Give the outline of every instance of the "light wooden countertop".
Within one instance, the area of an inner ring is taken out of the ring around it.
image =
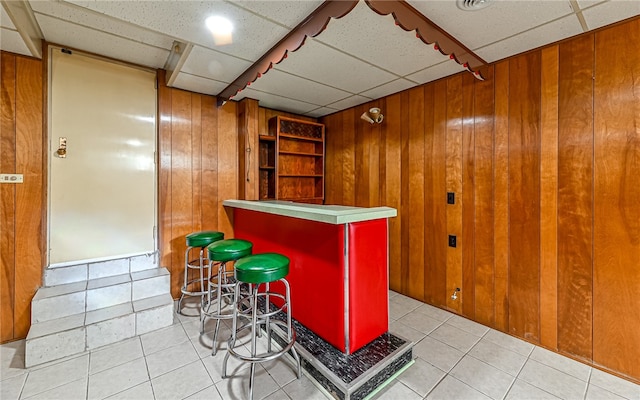
[[[342,224],[394,217],[397,217],[397,210],[390,207],[373,207],[369,208],[334,205],[324,205],[297,203],[288,201],[260,201],[238,200],[224,200],[223,205],[229,207],[278,215],[332,224]]]

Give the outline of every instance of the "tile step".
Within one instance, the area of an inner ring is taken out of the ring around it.
[[[53,286],[43,287],[38,290],[31,303],[31,320],[32,324],[58,319],[69,316],[101,309],[156,296],[170,292],[170,274],[166,268],[153,268],[128,273],[79,281]]]
[[[147,297],[95,310],[86,311],[42,322],[32,324],[25,342],[25,364],[27,368],[78,354],[171,325],[174,319],[174,302],[168,290],[164,294]]]
[[[47,267],[44,272],[44,286],[48,287],[112,276],[158,268],[158,253],[149,253],[116,259],[92,262],[88,262],[72,265]]]

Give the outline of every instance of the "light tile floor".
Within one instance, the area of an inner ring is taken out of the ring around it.
[[[640,400],[640,386],[444,311],[399,294],[390,291],[390,330],[415,342],[414,353],[415,363],[376,395],[374,399],[465,399],[565,399],[574,400],[619,399]],[[235,378],[221,379],[221,365],[225,352],[223,348],[216,356],[210,356],[212,324],[208,323],[206,335],[199,336],[199,323],[197,317],[177,316],[172,326],[74,357],[24,370],[24,340],[0,346],[0,396],[1,400],[28,399],[210,399],[245,399],[248,385],[248,365],[230,361],[229,367]],[[299,381],[285,360],[278,360],[257,368],[254,399],[285,400],[325,399],[325,395],[305,375]],[[226,325],[221,332],[222,338],[229,334]]]

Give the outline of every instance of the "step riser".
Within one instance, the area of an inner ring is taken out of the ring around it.
[[[169,293],[155,298],[139,301],[129,305],[129,311],[125,314],[106,319],[94,318],[92,313],[86,315],[87,325],[47,334],[43,336],[31,338],[28,336],[25,345],[25,366],[28,368],[48,362],[75,355],[136,336],[172,325],[174,320],[174,303]],[[127,308],[122,306],[115,307],[116,309]],[[148,304],[143,304],[146,300]]]
[[[25,344],[25,367],[27,368],[44,363],[84,352],[86,349],[85,341],[86,335],[86,331],[84,327],[70,330],[51,335],[44,336],[36,339],[27,340]]]
[[[137,330],[135,334],[140,335],[156,330],[172,325],[174,318],[174,305],[172,303],[166,306],[142,311],[136,313],[136,326]]]
[[[86,327],[86,334],[87,350],[92,350],[96,348],[117,342],[135,336],[136,332],[136,317],[134,313],[126,316],[105,321],[90,325]]]
[[[52,286],[82,281],[85,280],[131,273],[156,268],[158,268],[157,259],[156,255],[152,254],[101,262],[81,264],[61,267],[50,267],[45,270],[44,275],[44,286]]]
[[[67,316],[84,312],[86,309],[86,296],[85,292],[77,292],[64,295],[32,301],[31,322],[32,324],[60,318]]]
[[[149,260],[156,260],[152,255],[109,262],[53,268],[46,271],[47,283],[56,285],[39,288],[31,303],[32,324],[26,339],[25,350],[25,364],[27,368],[78,354],[172,325],[174,321],[174,304],[170,289],[170,275],[166,268],[158,268]]]
[[[88,289],[83,292],[77,292],[50,297],[40,298],[34,298],[32,304],[31,323],[42,322],[84,312],[105,308],[128,302],[170,293],[170,275],[166,274],[149,278],[141,279],[114,285],[96,288]],[[141,275],[135,273],[131,276]]]

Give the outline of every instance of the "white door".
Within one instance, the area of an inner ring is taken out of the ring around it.
[[[115,258],[154,251],[155,201],[156,96],[155,73],[99,59],[78,53],[68,54],[51,46],[50,53],[49,129],[50,133],[49,236],[49,264],[53,266]],[[61,137],[66,139],[66,153],[64,159],[57,154]]]

